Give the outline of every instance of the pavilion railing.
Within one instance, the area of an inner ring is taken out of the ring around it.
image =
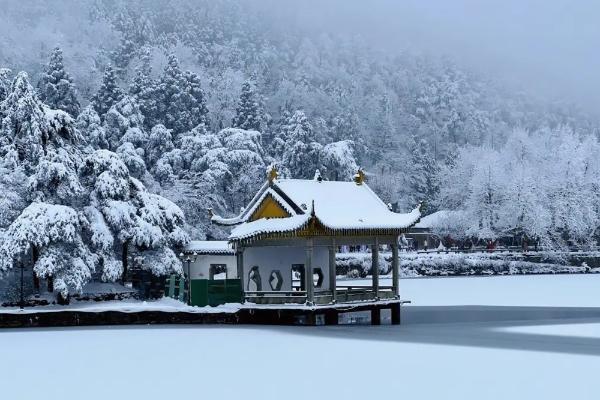
[[[281,297],[292,297],[290,296],[299,297],[306,296],[306,291],[285,291],[246,291],[245,293],[246,297],[270,296]]]
[[[291,290],[293,291],[248,291],[244,292],[244,299],[249,302],[256,303],[304,303],[307,299],[307,291]],[[371,300],[376,298],[374,290],[371,286],[358,286],[344,285],[336,287],[336,296],[337,302],[346,302]],[[333,301],[333,294],[331,290],[325,289],[319,290],[315,289],[314,298],[316,304],[325,304]],[[393,286],[379,286],[379,298],[393,298]]]

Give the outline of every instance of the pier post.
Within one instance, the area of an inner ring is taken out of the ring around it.
[[[393,303],[391,306],[391,321],[392,325],[400,325],[401,321],[401,304],[399,303]]]
[[[331,303],[337,303],[336,282],[336,248],[335,239],[332,239],[332,243],[329,249],[329,279],[330,289],[332,294],[332,298]]]
[[[381,325],[381,309],[378,307],[376,307],[371,310],[371,325]]]

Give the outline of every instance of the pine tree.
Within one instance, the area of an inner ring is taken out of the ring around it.
[[[24,72],[20,72],[15,78],[11,86],[11,90],[7,97],[0,107],[0,114],[3,116],[0,129],[0,155],[5,156],[9,152],[16,162],[24,165],[28,172],[45,156],[61,148],[70,148],[79,142],[80,138],[74,127],[73,120],[67,113],[59,110],[51,110],[39,100],[29,81],[28,75]]]
[[[101,149],[108,149],[110,145],[108,140],[106,131],[101,122],[100,118],[92,106],[90,105],[82,110],[76,120],[76,126],[82,136],[82,140],[94,150]]]
[[[155,167],[160,158],[165,154],[174,149],[174,144],[173,146],[171,131],[162,125],[160,124],[153,127],[150,133],[149,139],[146,145],[145,156],[147,166],[151,169]]]
[[[158,113],[159,118],[165,127],[172,129],[180,123],[179,120],[181,109],[179,109],[183,95],[182,83],[184,79],[183,74],[180,70],[178,60],[175,55],[170,55],[160,80],[158,98],[159,98]]]
[[[11,269],[13,260],[35,255],[33,270],[37,276],[54,280],[54,287],[65,297],[72,291],[79,291],[90,278],[95,265],[95,258],[86,245],[84,223],[77,209],[85,197],[83,188],[79,181],[76,169],[80,159],[78,147],[80,140],[72,118],[64,111],[50,109],[38,99],[25,73],[19,73],[12,84],[11,91],[2,105],[2,122],[1,133],[4,144],[1,155],[12,164],[13,171],[28,175],[22,196],[31,202],[7,228],[0,246],[0,270]]]
[[[160,117],[157,113],[157,101],[158,91],[157,84],[151,75],[152,71],[150,49],[145,47],[140,60],[140,64],[136,69],[136,73],[129,88],[129,94],[135,98],[143,115],[146,129],[149,129],[156,124],[159,123]]]
[[[321,168],[322,174],[331,180],[340,181],[350,180],[357,171],[359,167],[356,161],[355,156],[354,143],[350,140],[345,140],[331,143],[324,146],[320,158],[321,163],[324,168]]]
[[[11,82],[10,76],[11,72],[11,70],[6,68],[0,68],[0,103],[7,97],[9,92],[10,92]]]
[[[101,85],[98,91],[93,97],[91,102],[95,110],[102,119],[111,107],[122,99],[123,93],[117,82],[117,77],[114,70],[111,65],[108,65],[105,70]]]
[[[184,73],[180,70],[179,63],[175,55],[170,55],[162,76],[158,86],[157,97],[159,100],[157,108],[157,118],[156,123],[160,122],[167,128],[172,130],[175,137],[194,128],[199,125],[207,122],[206,116],[208,112],[204,93],[201,86],[199,77],[195,74],[188,71]]]
[[[424,202],[427,212],[430,213],[436,211],[436,198],[439,188],[437,179],[439,172],[439,167],[430,150],[429,145],[425,139],[414,138],[411,153],[410,164],[407,168],[407,175],[408,185],[407,185],[409,201],[413,207],[420,202]]]
[[[78,116],[80,109],[80,105],[77,97],[77,93],[71,77],[64,69],[63,60],[63,54],[61,48],[57,47],[51,53],[50,59],[38,84],[38,91],[40,99],[51,108],[65,111],[74,117]]]
[[[320,159],[323,146],[316,141],[313,129],[308,119],[303,111],[297,110],[290,118],[288,122],[283,128],[282,135],[282,139],[285,149],[282,156],[282,162],[286,172],[295,178],[303,178],[308,179],[313,176],[315,170],[320,168]]]
[[[144,128],[144,117],[135,98],[128,96],[124,96],[121,100],[116,103],[109,109],[104,118],[104,126],[110,150],[114,150],[122,144],[126,142],[130,142],[137,148],[144,148],[145,144],[148,140],[148,136]]]
[[[173,203],[165,198],[148,192],[141,182],[131,176],[127,167],[118,155],[106,150],[99,150],[86,157],[80,170],[81,180],[89,192],[90,204],[85,211],[91,221],[92,240],[103,265],[103,278],[107,280],[126,279],[130,259],[137,255],[143,259],[139,267],[150,271],[156,275],[182,272],[181,264],[172,248],[183,245],[189,240],[183,229],[184,219],[182,211]]]
[[[189,119],[187,126],[183,126],[180,128],[184,131],[190,130],[201,124],[207,124],[207,117],[208,111],[206,103],[206,96],[202,88],[200,78],[198,75],[190,71],[186,71],[184,75],[185,82],[184,101],[184,108],[188,110]]]
[[[236,108],[236,115],[232,122],[233,127],[237,127],[243,129],[261,131],[261,115],[259,105],[255,91],[254,85],[248,80],[244,82],[238,104]]]

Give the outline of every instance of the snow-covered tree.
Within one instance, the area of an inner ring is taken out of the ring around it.
[[[281,138],[284,143],[284,150],[282,156],[282,163],[286,172],[296,178],[311,178],[315,170],[320,167],[320,158],[322,150],[322,145],[316,141],[313,129],[304,112],[300,111],[296,111],[290,118],[287,124],[284,126]]]
[[[19,73],[12,84],[11,91],[2,105],[2,141],[1,154],[4,158],[4,166],[8,168],[6,179],[22,178],[26,181],[13,187],[28,201],[33,201],[11,222],[4,233],[0,253],[3,271],[11,268],[14,261],[33,254],[34,272],[38,277],[54,279],[54,286],[64,297],[71,291],[78,291],[88,281],[95,266],[95,258],[87,249],[83,230],[85,223],[77,209],[84,197],[84,191],[79,181],[76,170],[79,159],[81,139],[76,129],[74,120],[64,111],[50,109],[39,101],[25,73]],[[20,211],[22,200],[14,204],[10,212]]]
[[[411,152],[410,164],[405,166],[406,170],[407,187],[410,204],[417,204],[423,201],[428,212],[435,212],[436,199],[438,188],[437,178],[439,171],[439,167],[432,154],[429,146],[426,140],[416,138]]]
[[[76,122],[76,126],[80,133],[83,141],[94,149],[108,149],[110,146],[105,127],[102,124],[100,117],[91,105],[85,107],[78,116]]]
[[[13,267],[14,260],[29,258],[33,248],[37,249],[34,271],[40,278],[53,278],[54,284],[54,289],[58,291],[65,297],[71,292],[81,291],[83,285],[89,281],[96,265],[96,257],[86,245],[82,234],[85,221],[77,211],[70,207],[62,205],[34,202],[27,207],[8,228],[3,237],[3,241],[0,247],[0,270],[5,271]]]
[[[7,68],[0,68],[0,104],[7,96],[11,89],[11,80],[10,76],[11,74],[11,70]]]
[[[260,109],[259,101],[255,92],[255,88],[252,82],[248,80],[244,82],[238,104],[236,108],[236,115],[232,122],[233,127],[249,130],[253,130],[260,131],[262,119]]]
[[[115,71],[110,64],[108,65],[104,72],[101,85],[97,92],[92,98],[91,103],[98,114],[103,118],[110,108],[121,100],[123,96],[123,92],[118,84],[117,77]]]
[[[73,119],[65,112],[58,110],[52,110],[39,101],[35,91],[29,82],[27,73],[21,72],[15,78],[11,87],[11,91],[0,107],[0,113],[2,117],[0,132],[0,155],[4,156],[9,153],[14,155],[17,163],[22,164],[28,169],[36,165],[45,156],[59,148],[73,147],[81,139],[74,127]]]
[[[359,168],[354,155],[354,143],[349,140],[345,140],[328,144],[323,147],[320,159],[323,166],[320,170],[322,175],[326,176],[328,179],[338,181],[350,180]]]
[[[206,100],[198,75],[188,71],[184,73],[180,69],[178,60],[176,56],[170,55],[162,76],[158,85],[156,94],[158,99],[156,123],[161,123],[167,128],[172,130],[175,136],[192,129],[198,125],[207,122],[206,117],[208,111],[206,107]]]
[[[151,55],[149,48],[145,48],[142,53],[140,64],[136,69],[136,73],[129,87],[129,95],[134,97],[139,106],[140,110],[145,118],[145,127],[148,129],[154,125],[160,118],[157,111],[158,93],[157,83],[152,77]]]
[[[143,148],[137,148],[130,142],[125,142],[116,149],[116,154],[118,154],[130,172],[132,176],[143,181],[146,176],[147,170],[146,164],[143,157],[144,153]]]
[[[77,97],[77,93],[72,78],[65,70],[63,62],[63,54],[60,48],[56,46],[51,53],[49,62],[44,71],[38,83],[38,91],[40,99],[51,108],[65,111],[75,118],[80,112],[80,105]]]
[[[181,264],[172,248],[186,243],[189,239],[183,229],[184,221],[183,213],[175,204],[161,196],[149,193],[141,182],[130,176],[129,170],[119,156],[107,150],[98,150],[85,158],[80,173],[81,180],[90,193],[90,204],[86,209],[86,213],[93,221],[91,230],[94,243],[103,266],[103,278],[108,280],[125,279],[132,256],[137,255],[136,260],[141,260],[139,267],[151,271],[155,276],[181,272]]]
[[[27,178],[22,168],[11,161],[10,156],[3,158],[0,164],[0,236],[3,229],[9,226],[12,221],[16,218],[27,205],[26,198],[26,182]]]
[[[136,99],[131,96],[124,96],[121,100],[116,103],[109,109],[104,118],[104,125],[109,145],[109,149],[114,150],[123,143],[128,142],[132,143],[137,148],[144,148],[148,138],[144,128],[144,119]]]
[[[163,155],[174,149],[174,144],[173,146],[171,131],[163,125],[159,124],[152,128],[146,146],[145,157],[148,168],[154,168]]]

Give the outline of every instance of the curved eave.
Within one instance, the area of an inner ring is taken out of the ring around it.
[[[190,250],[183,250],[182,253],[186,255],[231,255],[231,256],[235,255],[235,253],[233,249],[231,250],[202,250],[198,251]]]
[[[401,226],[393,227],[388,226],[376,227],[331,227],[322,222],[316,215],[307,215],[308,218],[287,229],[270,229],[260,230],[237,236],[233,232],[229,239],[230,242],[238,244],[248,244],[260,240],[268,239],[291,238],[297,237],[304,238],[319,236],[353,237],[362,236],[396,236],[405,233],[419,221],[421,217],[421,213],[420,206],[410,213],[415,217]]]
[[[211,218],[211,223],[222,226],[230,226],[237,225],[245,221],[239,216],[228,218],[224,218],[218,215],[213,215]]]

